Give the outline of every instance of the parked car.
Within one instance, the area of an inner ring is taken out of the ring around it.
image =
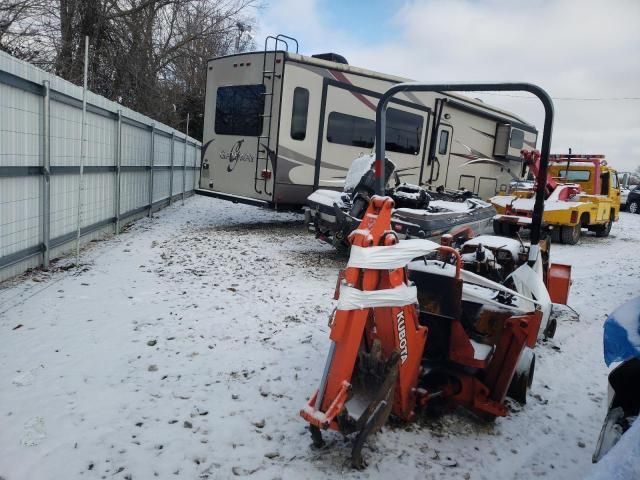
[[[628,205],[628,197],[631,192],[638,186],[636,185],[631,185],[625,186],[621,185],[620,194],[620,198],[621,210],[626,210],[626,209]]]
[[[630,192],[628,196],[626,205],[627,209],[630,213],[636,213],[640,214],[640,185],[638,185]]]

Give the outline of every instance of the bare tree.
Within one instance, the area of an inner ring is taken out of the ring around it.
[[[84,36],[90,36],[89,89],[167,124],[183,130],[187,113],[191,115],[190,134],[202,138],[202,118],[206,77],[206,61],[210,58],[232,52],[238,35],[238,21],[247,26],[253,23],[250,13],[258,0],[1,0],[0,13],[0,48],[30,61],[76,84],[82,83]],[[245,38],[240,48],[250,48],[251,42]]]
[[[35,62],[45,53],[37,17],[38,12],[43,11],[44,3],[40,0],[1,0],[0,5],[0,49],[14,56],[28,61]]]

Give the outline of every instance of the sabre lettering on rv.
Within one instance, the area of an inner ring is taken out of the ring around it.
[[[229,163],[227,167],[227,171],[229,172],[233,171],[238,162],[254,162],[254,156],[249,153],[241,153],[240,150],[244,139],[241,139],[234,144],[231,149],[228,153],[223,150],[220,153],[220,158],[224,160],[228,160]]]
[[[401,363],[405,363],[408,357],[408,350],[406,336],[405,322],[404,311],[401,310],[396,316],[397,320],[398,333],[399,337],[399,342],[401,358]]]

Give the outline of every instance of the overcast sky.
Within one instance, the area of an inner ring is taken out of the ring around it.
[[[574,153],[603,153],[618,170],[633,170],[640,165],[640,0],[557,0],[553,1],[463,0],[367,0],[266,0],[268,4],[257,12],[258,30],[253,34],[258,48],[262,48],[265,35],[282,33],[298,38],[302,55],[333,51],[344,55],[352,65],[422,81],[454,82],[469,81],[525,81],[541,85],[554,99],[556,113],[552,151],[562,153],[571,147]],[[543,121],[542,109],[536,99],[485,94],[479,95],[484,101],[511,111],[534,123],[541,132]]]

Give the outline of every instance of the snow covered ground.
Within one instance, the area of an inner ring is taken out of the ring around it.
[[[198,196],[141,221],[120,236],[92,244],[82,253],[83,269],[65,269],[64,259],[50,272],[34,272],[0,287],[0,477],[4,480],[37,479],[108,479],[337,478],[478,479],[581,478],[591,469],[591,455],[605,411],[607,371],[602,358],[602,324],[606,315],[625,300],[640,293],[640,215],[622,213],[609,238],[585,237],[579,246],[553,245],[554,261],[572,264],[574,281],[570,303],[581,315],[581,321],[560,324],[554,340],[538,347],[536,375],[527,406],[511,405],[512,415],[488,425],[460,412],[401,428],[385,428],[365,451],[370,466],[363,472],[351,471],[345,461],[350,448],[338,435],[326,435],[332,448],[316,452],[298,412],[318,384],[328,347],[328,322],[337,272],[346,260],[304,231],[300,215],[271,212]]]

